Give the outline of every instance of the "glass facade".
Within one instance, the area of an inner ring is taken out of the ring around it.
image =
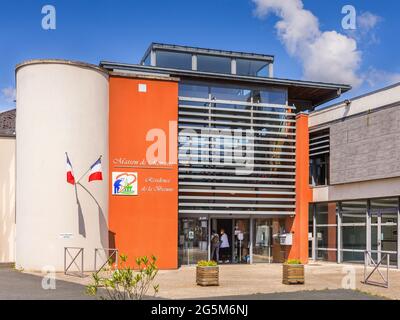
[[[236,61],[236,74],[238,75],[251,76],[268,77],[268,66],[269,64],[264,61],[262,61],[243,59],[237,58]]]
[[[253,263],[272,263],[272,221],[269,219],[254,219],[253,224],[254,235],[253,238]]]
[[[194,264],[201,260],[207,260],[208,256],[208,219],[203,217],[197,218],[185,218],[179,219],[178,228],[179,232],[179,236],[178,261],[179,265],[185,264],[189,265]]]
[[[183,53],[164,51],[156,51],[156,64],[158,67],[171,68],[176,69],[191,70],[192,68],[192,55],[187,53]]]
[[[317,204],[315,209],[316,233],[316,258],[328,261],[337,261],[337,210],[336,203],[325,203],[323,204]]]
[[[398,260],[398,252],[399,236],[398,234],[399,198],[381,198],[379,199],[343,201],[339,202],[311,204],[309,212],[309,230],[312,236],[312,248],[310,251],[310,257],[327,261],[332,261],[354,263],[364,263],[365,251],[370,252],[372,257],[375,261],[379,261],[383,258],[385,254],[389,254],[391,266],[400,267]]]
[[[208,72],[222,73],[229,74],[231,73],[231,58],[220,56],[204,55],[198,54],[197,57],[197,71]]]
[[[295,114],[287,104],[287,91],[274,88],[241,87],[230,85],[221,85],[216,83],[182,82],[179,86],[179,189],[179,214],[252,214],[272,214],[293,213],[295,206]]]

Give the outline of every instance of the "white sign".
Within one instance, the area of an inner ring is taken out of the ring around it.
[[[69,239],[73,238],[73,234],[71,233],[60,233],[59,237],[62,239]]]
[[[138,90],[139,92],[143,92],[143,93],[147,92],[147,85],[145,84],[140,83],[139,85],[138,83]]]
[[[136,172],[112,172],[112,195],[131,196],[139,195],[138,194],[138,173]]]
[[[194,232],[193,231],[189,231],[188,234],[188,236],[189,240],[193,240],[194,238]]]

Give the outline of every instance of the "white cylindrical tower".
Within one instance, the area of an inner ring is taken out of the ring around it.
[[[55,268],[58,272],[64,269],[64,247],[84,247],[84,270],[93,270],[95,248],[108,248],[108,113],[109,103],[108,74],[99,67],[83,63],[59,60],[33,60],[18,65],[16,69],[17,109],[16,134],[16,218],[17,222],[16,241],[16,267],[28,270],[43,270],[43,268]],[[102,155],[103,181],[88,182],[87,174],[81,181],[82,186],[75,187],[66,181],[66,156],[64,152],[68,152],[76,180],[87,171],[100,155]],[[68,265],[71,258],[67,255]]]

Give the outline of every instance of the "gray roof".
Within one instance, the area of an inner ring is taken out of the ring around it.
[[[141,65],[151,50],[162,50],[178,52],[183,52],[195,54],[201,54],[222,56],[236,58],[242,58],[254,60],[260,60],[272,63],[274,62],[274,56],[265,54],[247,52],[223,50],[206,48],[178,45],[168,44],[162,43],[158,43],[152,42],[146,51],[140,63]]]
[[[218,80],[226,82],[234,82],[244,84],[251,84],[261,86],[269,86],[284,87],[288,89],[289,103],[293,101],[307,101],[311,103],[311,106],[299,107],[297,111],[302,111],[304,108],[309,110],[317,106],[339,97],[342,94],[350,90],[352,86],[344,84],[326,83],[309,81],[259,77],[233,75],[231,74],[224,74],[186,70],[174,69],[132,64],[105,61],[101,61],[100,66],[109,71],[130,71],[143,73],[145,72],[165,74],[182,79],[208,80]]]
[[[16,114],[16,109],[12,109],[14,110],[11,110],[0,113],[0,136],[15,136],[15,132]]]

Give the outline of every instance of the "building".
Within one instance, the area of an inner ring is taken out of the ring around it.
[[[364,262],[364,251],[370,251],[374,260],[381,260],[387,252],[390,256],[390,264],[400,268],[399,249],[400,142],[400,83],[392,86],[329,107],[322,110],[310,113],[309,121],[310,133],[310,182],[313,187],[313,202],[310,206],[310,232],[314,236],[310,248],[310,255],[315,259],[339,262]]]
[[[0,196],[0,263],[7,263],[15,261],[15,178],[15,125],[16,109],[0,113]]]
[[[139,65],[102,61],[99,66],[63,60],[33,60],[18,65],[16,69],[17,96],[16,223],[16,267],[38,270],[49,265],[61,271],[64,267],[64,247],[84,248],[84,268],[92,271],[97,249],[115,248],[132,258],[141,255],[156,255],[160,268],[168,269],[211,258],[210,238],[213,231],[225,230],[231,245],[222,258],[231,263],[258,263],[281,262],[289,258],[297,258],[306,263],[309,258],[342,261],[358,260],[348,257],[347,248],[335,252],[333,246],[346,243],[345,224],[334,219],[345,216],[346,201],[375,198],[370,192],[352,199],[340,197],[340,192],[348,197],[355,179],[352,170],[346,175],[341,172],[345,146],[336,126],[343,126],[364,115],[371,107],[357,98],[347,105],[332,106],[321,111],[313,111],[316,107],[338,97],[351,88],[347,85],[282,79],[273,77],[274,56],[152,43]],[[103,181],[87,182],[87,169],[102,154]],[[66,151],[72,163],[75,177],[80,182],[75,187],[65,182]],[[370,176],[363,171],[371,192],[383,176]],[[377,93],[371,95],[374,105],[389,104]],[[382,189],[377,197],[392,197]],[[400,196],[399,189],[392,188],[393,196]],[[357,184],[354,195],[363,191]],[[341,149],[333,149],[333,140]],[[380,228],[386,227],[381,218]]]

